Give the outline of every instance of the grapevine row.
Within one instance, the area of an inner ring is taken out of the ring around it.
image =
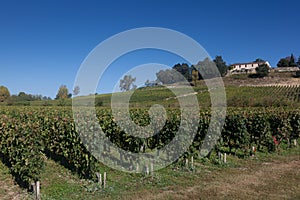
[[[5,107],[0,110],[0,152],[5,161],[11,166],[11,171],[19,179],[27,185],[33,181],[39,180],[44,162],[45,156],[50,157],[68,167],[83,177],[89,178],[93,178],[98,165],[94,156],[90,153],[78,134],[75,128],[75,124],[72,115],[72,111],[68,108],[34,107],[29,108],[21,107],[13,107],[9,108]],[[263,110],[249,109],[240,110],[236,109],[228,111],[222,133],[214,149],[218,151],[247,156],[251,154],[252,147],[254,146],[260,151],[270,152],[274,151],[278,148],[290,145],[291,141],[299,138],[300,128],[300,112],[275,108]],[[107,138],[117,146],[125,150],[133,152],[144,152],[162,148],[169,143],[175,136],[180,128],[180,122],[181,118],[180,111],[171,109],[167,111],[167,119],[165,124],[162,129],[157,131],[155,135],[145,139],[131,136],[130,126],[126,132],[120,129],[116,123],[114,117],[109,109],[97,109],[97,114],[99,123]],[[197,128],[197,132],[188,152],[184,153],[184,157],[194,156],[196,158],[199,154],[210,123],[210,111],[201,111],[198,126],[192,126],[189,128]],[[144,126],[149,124],[150,120],[147,109],[131,109],[131,117],[135,123]],[[87,127],[91,136],[95,133],[93,127]],[[192,115],[186,122],[192,124],[195,120]],[[107,155],[109,155],[110,150],[108,146],[104,150]],[[82,122],[86,123],[91,119],[83,118]],[[177,150],[172,148],[170,155]],[[118,159],[123,156],[121,154],[115,158]]]

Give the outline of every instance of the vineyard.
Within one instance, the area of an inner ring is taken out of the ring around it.
[[[295,107],[299,106],[300,100],[300,86],[296,85],[286,86],[281,86],[272,85],[268,86],[258,86],[254,87],[244,86],[238,88],[232,87],[227,87],[228,104],[231,106],[236,106],[245,107],[249,106],[254,107],[266,107],[264,106],[272,107],[289,106]]]
[[[281,85],[249,86],[231,86],[225,86],[228,107],[266,107],[264,106],[273,107],[278,107],[283,106],[296,107],[300,106],[300,85]],[[130,107],[140,108],[149,107],[156,103],[173,108],[179,106],[174,94],[171,91],[164,87],[159,86],[157,87],[141,88],[136,90],[130,100]],[[68,99],[63,102],[56,100],[50,100],[26,102],[19,102],[18,105],[43,106],[72,106],[72,99]],[[199,103],[201,107],[210,107],[210,99],[209,92],[205,84],[192,88],[195,90]],[[103,94],[99,95],[96,95],[96,106],[103,107],[110,107],[111,94]],[[173,88],[179,91],[184,90],[184,86],[178,86],[178,88]],[[122,96],[122,94],[115,94],[118,95]],[[4,105],[1,102],[0,105]]]
[[[125,155],[124,152],[142,153],[142,154],[161,150],[179,135],[195,131],[193,140],[187,150],[179,157],[175,156],[178,146],[161,155],[160,158],[166,162],[172,159],[172,166],[186,166],[188,160],[200,164],[203,160],[201,152],[206,151],[204,142],[209,129],[211,116],[210,109],[210,93],[204,85],[194,88],[200,107],[200,114],[194,115],[192,111],[183,123],[178,100],[171,91],[163,87],[159,87],[138,89],[130,98],[130,118],[135,124],[144,127],[150,124],[149,108],[155,104],[163,105],[166,109],[166,120],[163,126],[155,128],[153,136],[142,138],[130,135],[135,131],[125,120],[122,127],[127,127],[126,131],[121,128],[109,107],[111,95],[109,94],[96,96],[96,109],[97,121],[105,135],[114,145],[124,151],[116,151],[108,146],[98,147],[96,141],[98,128],[91,123],[91,119],[84,113],[78,114],[81,120],[79,122],[74,120],[71,106],[50,106],[51,103],[41,106],[2,106],[0,110],[0,153],[2,162],[9,168],[11,174],[19,185],[30,190],[34,189],[33,184],[39,182],[43,185],[42,175],[49,160],[53,161],[57,164],[66,168],[83,180],[89,180],[95,183],[99,180],[99,172],[107,170],[105,165],[111,162],[115,165],[122,164],[124,168],[144,173],[149,169],[149,163],[144,165],[137,165],[138,158]],[[251,157],[258,153],[267,154],[293,148],[299,142],[300,132],[300,112],[297,108],[300,104],[300,86],[274,86],[270,85],[253,87],[245,86],[238,87],[232,86],[226,87],[227,103],[228,107],[224,125],[220,137],[218,137],[213,149],[208,149],[208,153],[205,158],[214,163],[222,163],[225,155],[231,155],[242,159]],[[91,152],[99,152],[99,147],[101,151],[100,156],[108,159],[102,164]],[[157,123],[165,121],[161,116],[156,115]],[[179,86],[173,90],[185,91],[184,86]],[[85,130],[84,139],[77,129]],[[121,99],[124,93],[117,93],[117,98]],[[183,124],[187,124],[186,128],[179,128]],[[67,100],[64,105],[71,105]],[[88,143],[94,145],[84,146]],[[143,134],[140,129],[139,134]]]
[[[81,141],[80,137],[76,131],[71,109],[67,107],[2,107],[0,113],[0,152],[2,161],[10,167],[11,173],[22,186],[29,187],[31,183],[40,180],[40,175],[45,164],[45,157],[50,158],[71,170],[83,178],[96,180],[96,172],[100,171],[100,166],[96,159],[88,150]],[[300,136],[300,111],[280,108],[259,109],[251,108],[243,109],[229,109],[221,135],[216,146],[209,156],[218,152],[232,154],[241,157],[248,157],[254,154],[253,146],[260,152],[273,152],[279,149],[292,147],[294,143]],[[120,129],[115,122],[110,109],[102,109],[98,108],[97,114],[101,128],[109,140],[124,150],[134,152],[146,152],[161,148],[172,140],[178,131],[180,122],[180,112],[176,109],[169,109],[167,112],[167,120],[163,128],[155,135],[151,137],[143,139],[134,137]],[[202,143],[207,132],[210,120],[210,111],[200,111],[200,115],[199,127],[193,142],[188,151],[182,157],[178,158],[175,164],[180,164],[187,158],[191,158],[200,159],[199,155]],[[147,109],[131,109],[131,116],[134,122],[144,126],[148,124],[150,120]],[[105,149],[105,155],[115,156],[114,160],[124,159],[123,161],[129,165],[133,164],[131,158],[124,158],[120,155],[111,154],[109,149]],[[275,91],[281,89],[274,88]]]

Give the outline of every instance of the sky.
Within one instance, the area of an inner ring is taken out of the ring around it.
[[[40,94],[54,98],[60,85],[66,85],[71,92],[79,68],[91,51],[101,42],[114,35],[127,30],[144,27],[161,27],[178,31],[192,38],[204,47],[211,57],[221,55],[227,64],[254,61],[257,57],[267,60],[274,68],[280,58],[288,56],[292,53],[298,57],[300,53],[300,28],[299,24],[300,18],[299,10],[300,2],[296,0],[275,1],[247,0],[229,0],[219,1],[215,0],[203,1],[160,0],[126,1],[103,0],[99,1],[59,0],[28,1],[0,0],[0,84],[9,88],[11,94],[17,94],[21,91],[32,94]],[[103,76],[97,86],[97,93],[108,93],[117,84],[120,77],[135,66],[147,63],[161,63],[170,67],[185,60],[178,56],[165,52],[153,50],[146,50],[130,53],[121,57],[112,64]]]

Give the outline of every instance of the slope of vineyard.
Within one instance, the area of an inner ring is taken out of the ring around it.
[[[96,167],[96,160],[85,147],[76,131],[70,108],[30,107],[10,107],[6,108],[1,108],[0,129],[0,152],[4,158],[4,160],[11,169],[11,172],[21,184],[28,186],[32,182],[39,180],[41,171],[44,164],[43,155],[50,157],[77,173],[82,177],[91,178],[95,177]],[[273,140],[283,141],[280,147],[285,148],[292,146],[292,141],[299,139],[300,127],[300,112],[294,110],[270,108],[272,109],[252,109],[248,108],[239,110],[235,109],[228,111],[223,131],[215,150],[220,152],[238,155],[244,157],[250,156],[253,152],[251,152],[251,147],[254,146],[260,151],[265,152],[273,152],[279,147]],[[150,151],[161,148],[170,142],[177,133],[180,120],[180,111],[172,109],[167,112],[168,117],[164,127],[157,135],[145,139],[132,137],[129,132],[125,132],[117,126],[109,109],[98,109],[97,114],[99,118],[100,125],[108,138],[115,144],[122,149],[134,152],[140,152],[143,145],[144,151]],[[182,159],[193,157],[198,159],[201,146],[208,129],[210,113],[204,110],[200,115],[199,128],[195,136],[194,142],[190,147],[190,151],[183,155]],[[135,122],[141,125],[147,125],[149,121],[148,109],[131,109],[131,115]],[[123,155],[112,155],[107,148],[104,155],[116,156],[115,160],[122,159]],[[193,123],[193,117],[190,117],[185,123]],[[131,164],[132,160],[125,158],[124,163]],[[89,118],[82,118],[82,122],[87,122]],[[91,130],[91,137],[94,133]],[[92,127],[87,127],[90,131]]]
[[[288,86],[280,86],[272,85],[270,86],[227,86],[225,89],[227,101],[227,105],[230,107],[280,107],[282,106],[297,107],[300,105],[300,85]],[[155,104],[159,104],[169,108],[179,107],[178,103],[177,98],[173,92],[165,87],[158,86],[160,87],[152,87],[135,90],[130,99],[130,107],[140,108],[149,107]],[[200,86],[192,88],[196,92],[187,94],[183,91],[185,91],[186,86],[173,86],[171,89],[183,94],[180,96],[189,95],[195,95],[197,96],[200,107],[207,108],[211,106],[210,92],[206,86]],[[110,107],[111,94],[106,94],[104,95],[96,95],[96,106],[97,102],[101,102],[101,107]],[[123,93],[119,93],[115,96],[122,98]],[[86,98],[85,96],[80,98]]]
[[[18,184],[28,189],[33,182],[39,181],[43,184],[45,165],[49,165],[49,159],[56,162],[53,166],[63,166],[70,170],[80,178],[84,178],[92,181],[96,181],[96,172],[103,171],[103,167],[107,170],[89,151],[91,147],[86,147],[76,130],[71,106],[23,106],[1,106],[0,111],[0,153],[3,163],[9,168],[11,173]],[[293,148],[300,136],[300,110],[296,108],[300,105],[300,86],[227,86],[226,90],[228,107],[227,114],[221,136],[208,158],[209,162],[216,163],[221,163],[219,154],[233,155],[242,158],[248,158],[255,154],[254,146],[258,153],[267,154]],[[115,121],[115,117],[109,108],[110,94],[96,96],[96,102],[102,102],[101,106],[97,106],[96,111],[99,123],[107,138],[117,146],[125,150],[137,153],[142,151],[147,152],[162,148],[172,140],[177,133],[181,119],[178,100],[176,96],[169,90],[163,87],[150,87],[136,90],[130,100],[130,117],[137,124],[144,126],[150,124],[149,109],[153,104],[163,105],[166,109],[167,119],[165,124],[156,136],[144,138],[131,137],[130,132],[120,129]],[[184,94],[179,98],[187,98],[191,95],[197,95],[200,107],[198,128],[193,142],[186,153],[185,153],[172,164],[176,168],[184,166],[185,160],[193,158],[196,162],[202,162],[200,155],[201,146],[208,130],[210,119],[210,91],[204,86],[199,86],[194,88],[195,93],[185,94],[185,86],[172,86],[174,90],[180,91]],[[128,167],[134,167],[132,158],[125,157],[119,152],[112,153],[105,147],[105,155],[109,155],[114,160],[121,160]],[[193,124],[197,116],[190,116],[186,122],[188,124]],[[83,112],[81,122],[84,124],[90,121]],[[172,149],[170,153],[165,155],[164,159],[168,160],[176,149]],[[94,127],[88,127],[91,136],[96,133]],[[121,99],[125,93],[116,93],[117,97]]]

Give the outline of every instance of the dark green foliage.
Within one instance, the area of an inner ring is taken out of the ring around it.
[[[58,104],[56,105],[61,106],[65,106],[66,104],[66,103],[65,99],[59,99],[58,102]]]
[[[296,112],[295,113],[291,113],[289,117],[290,121],[289,120],[292,130],[292,131],[290,135],[291,139],[296,139],[300,137],[300,114]]]
[[[258,63],[262,63],[266,62],[266,61],[260,58],[258,58],[253,62]]]
[[[99,106],[97,107],[103,106],[103,101],[99,98],[96,97],[95,100],[95,106]]]
[[[269,73],[269,68],[266,64],[262,64],[260,65],[255,69],[258,76],[259,77],[261,78],[267,76]]]
[[[266,151],[266,150],[270,151],[274,150],[274,144],[271,138],[272,134],[271,133],[269,119],[268,115],[263,113],[250,113],[250,114],[247,118],[247,129],[250,135],[250,142],[252,146],[256,146],[258,151]]]
[[[42,129],[44,144],[45,142],[45,153],[56,160],[60,161],[64,165],[68,168],[74,171],[78,174],[83,177],[90,178],[94,176],[95,163],[96,161],[94,157],[87,151],[75,129],[75,126],[72,117],[71,113],[61,110],[59,113],[54,111],[55,112],[48,111],[48,114],[46,118],[41,118],[40,124]]]
[[[246,151],[250,148],[250,136],[248,132],[247,133],[246,120],[243,116],[237,115],[230,115],[228,116],[227,116],[222,134],[223,145],[229,148],[229,149],[230,154],[234,148],[234,150],[235,154],[239,148],[243,150]]]
[[[292,67],[296,67],[297,65],[296,61],[295,63],[295,58],[293,54],[291,54],[289,62],[289,66]]]
[[[8,106],[9,105],[20,105],[27,106],[31,105],[32,100],[33,101],[50,100],[52,99],[49,97],[44,96],[44,97],[41,95],[37,95],[27,94],[24,92],[19,92],[19,94],[17,95],[11,95],[6,101]]]
[[[227,74],[228,68],[228,66],[227,66],[225,61],[223,60],[222,56],[216,56],[214,60],[215,63],[217,68],[218,68],[219,71],[222,77],[223,77]]]
[[[281,58],[277,64],[277,67],[289,67],[289,60],[285,58],[282,58],[282,60]]]
[[[285,58],[281,58],[277,64],[277,67],[297,67],[298,65],[298,61],[297,63],[293,54],[291,54],[291,56]]]
[[[76,172],[83,177],[93,178],[96,160],[86,149],[81,141],[79,136],[75,130],[74,124],[72,120],[72,113],[63,109],[44,108],[36,109],[21,107],[12,107],[5,110],[1,110],[0,115],[0,152],[10,167],[12,173],[20,184],[27,187],[31,182],[39,180],[40,174],[43,169],[44,162],[42,154],[44,153],[50,157],[60,162],[67,167]]]
[[[198,62],[198,64],[190,66],[189,65],[185,63],[179,64],[179,63],[173,66],[172,70],[168,69],[159,71],[156,75],[158,80],[164,84],[171,84],[186,81],[195,83],[195,81],[201,79],[206,78],[210,79],[216,77],[219,73],[222,77],[227,74],[228,68],[225,61],[223,60],[222,56],[216,56],[214,60],[212,61],[208,58],[206,58],[202,61]],[[179,74],[177,73],[175,72],[179,72]]]
[[[173,66],[174,71],[175,70],[181,74],[185,79],[187,81],[191,81],[191,71],[189,66],[187,66],[189,65],[185,63],[179,64],[179,63]]]
[[[164,84],[172,84],[185,81],[185,77],[180,74],[181,73],[174,69],[168,69],[166,70],[161,70],[157,73],[156,74],[158,81],[159,81]]]
[[[10,167],[11,172],[15,177],[17,182],[23,186],[28,187],[31,182],[39,180],[40,174],[43,168],[44,162],[42,156],[43,145],[42,140],[40,133],[40,127],[38,123],[35,119],[35,115],[30,112],[28,113],[9,113],[1,114],[0,123],[0,152],[6,160],[5,161]],[[30,124],[30,119],[33,119]]]

